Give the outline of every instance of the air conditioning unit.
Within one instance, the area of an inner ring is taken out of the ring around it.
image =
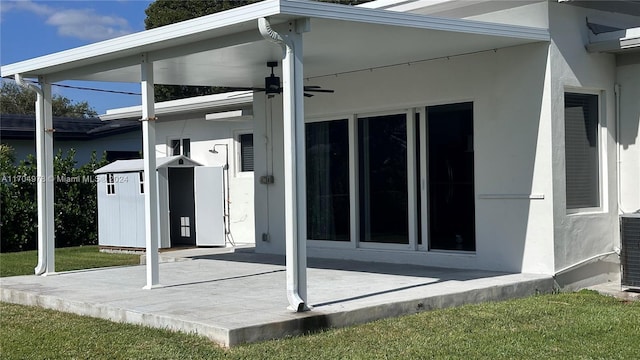
[[[622,275],[621,286],[633,289],[640,289],[640,213],[625,214],[620,217],[621,237],[621,255]]]

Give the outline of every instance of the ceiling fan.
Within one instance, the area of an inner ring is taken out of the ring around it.
[[[274,68],[278,66],[278,62],[274,61],[269,61],[271,62],[267,62],[267,67],[271,68],[271,74],[267,77],[265,77],[265,84],[264,88],[255,88],[251,87],[245,88],[233,88],[234,90],[243,91],[241,90],[254,91],[264,91],[269,98],[282,93],[280,78],[274,75]],[[321,88],[320,86],[311,85],[309,86],[304,86],[304,97],[311,97],[315,95],[310,92],[325,93],[334,93],[334,90]]]

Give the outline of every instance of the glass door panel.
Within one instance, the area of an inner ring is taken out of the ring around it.
[[[475,226],[473,124],[473,103],[462,103],[427,107],[428,133],[428,159],[429,237],[430,249],[441,250],[452,250],[475,251]]]
[[[349,157],[348,120],[336,120],[311,123],[307,123],[305,128],[306,154],[306,167],[307,225],[307,239],[318,240],[350,241],[350,222]]]
[[[358,158],[360,241],[365,242],[399,244],[409,244],[408,221],[408,202],[407,153],[407,115],[403,113],[391,115],[367,117],[358,119]]]

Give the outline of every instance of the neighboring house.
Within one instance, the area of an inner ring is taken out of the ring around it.
[[[64,155],[71,149],[76,149],[75,159],[79,166],[85,164],[90,160],[92,152],[96,152],[98,160],[105,154],[108,161],[123,159],[139,158],[142,147],[141,134],[141,127],[139,121],[105,122],[97,118],[76,118],[54,117],[53,121],[54,135],[54,152],[63,151]],[[22,115],[0,114],[0,138],[2,143],[11,146],[15,151],[16,161],[24,160],[30,154],[35,155],[36,150],[35,139],[35,115]]]
[[[284,61],[275,71],[283,76],[283,90],[253,93],[255,251],[287,255],[287,296],[293,309],[304,310],[306,291],[303,256],[308,256],[554,275],[560,286],[575,287],[619,278],[619,214],[640,209],[640,148],[638,132],[640,123],[640,6],[637,1],[494,1],[382,0],[355,7],[304,1],[269,0],[243,7],[104,42],[3,67],[1,75],[48,76],[52,78],[141,82],[148,90],[154,79],[159,83],[248,87],[264,87],[268,61]],[[157,139],[161,155],[191,152],[194,160],[206,164],[213,159],[196,157],[193,138],[230,139],[233,132],[201,131],[202,118],[168,122]],[[302,84],[336,91],[304,99]],[[143,109],[153,115],[153,102],[143,97]],[[162,129],[164,118],[158,114],[157,129]],[[143,125],[153,130],[151,115]],[[148,274],[158,273],[148,264]],[[149,274],[147,286],[155,284]]]
[[[233,241],[239,243],[254,243],[253,170],[253,138],[252,93],[244,91],[203,96],[157,103],[155,107],[158,119],[156,125],[156,155],[158,159],[181,155],[185,156],[202,166],[225,166],[228,157],[228,174],[229,190],[228,196],[229,230]],[[106,110],[106,114],[99,116],[103,120],[118,123],[122,120],[137,119],[141,118],[141,106]],[[159,203],[160,211],[164,212],[171,203],[168,199],[169,193],[161,193]],[[162,248],[178,244],[174,241],[170,242],[166,236],[160,244]],[[99,214],[100,219],[111,216],[109,210]],[[123,239],[117,246],[125,247],[130,243]],[[144,247],[144,242],[139,237],[136,247]],[[167,173],[159,178],[159,187],[164,178],[166,180]],[[197,225],[194,233],[198,235]],[[196,244],[195,237],[191,243]],[[101,245],[107,245],[101,241]]]

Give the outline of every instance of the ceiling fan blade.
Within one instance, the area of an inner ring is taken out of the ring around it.
[[[225,88],[231,91],[251,91],[258,90],[258,88],[250,87],[227,87]]]
[[[304,96],[307,97],[312,97],[315,95],[307,93],[305,91]]]
[[[334,93],[335,91],[331,89],[311,88],[313,89],[305,89],[305,91],[313,92],[330,93]]]
[[[253,93],[253,90],[245,90],[247,91],[240,90],[236,90],[239,91],[243,91],[243,92],[229,96],[229,98],[233,98],[248,95]]]

